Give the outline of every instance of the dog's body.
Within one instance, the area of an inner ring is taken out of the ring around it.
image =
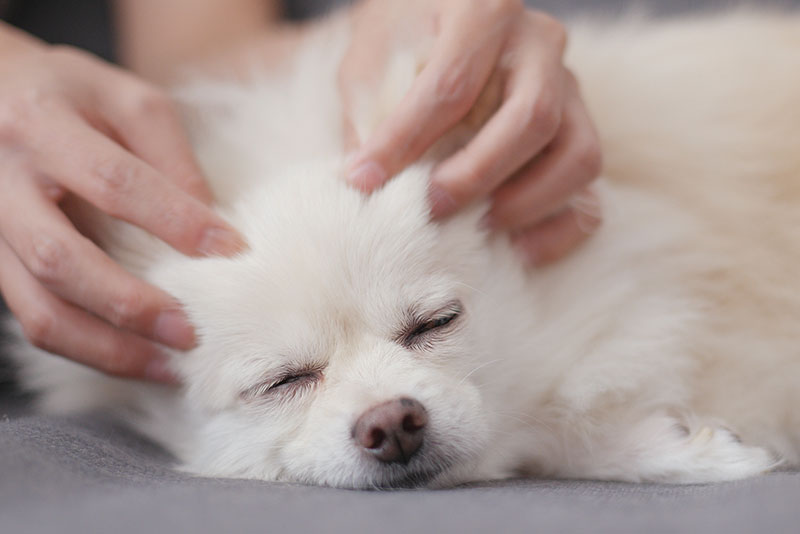
[[[441,484],[522,474],[643,481],[691,482],[736,479],[784,465],[800,466],[800,128],[800,16],[738,13],[713,19],[573,27],[569,62],[578,76],[604,145],[607,178],[599,187],[606,223],[588,244],[555,267],[526,272],[504,236],[489,236],[479,228],[483,206],[473,207],[440,224],[428,222],[425,189],[430,161],[416,164],[369,198],[349,188],[341,180],[342,150],[334,67],[346,35],[334,29],[336,45],[313,43],[286,73],[248,85],[206,85],[187,90],[197,149],[225,216],[245,234],[252,249],[237,259],[189,259],[138,230],[103,219],[103,245],[131,271],[166,289],[184,303],[203,340],[198,349],[172,359],[187,386],[181,391],[111,379],[20,343],[15,351],[28,387],[42,391],[44,408],[61,411],[107,407],[127,408],[138,426],[174,451],[192,473],[356,487]],[[408,86],[417,64],[389,77],[390,94]],[[378,97],[363,122],[383,114]],[[403,430],[392,427],[395,412],[403,418]]]

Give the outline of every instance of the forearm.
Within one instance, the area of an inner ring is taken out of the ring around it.
[[[177,66],[200,60],[253,40],[277,28],[280,18],[280,1],[274,0],[115,0],[119,58],[125,66],[147,78],[163,81],[169,78]]]

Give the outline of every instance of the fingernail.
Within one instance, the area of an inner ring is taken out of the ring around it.
[[[165,345],[184,350],[190,349],[194,347],[196,341],[194,329],[182,311],[178,310],[167,310],[159,314],[155,322],[154,331],[154,339]]]
[[[456,203],[452,195],[435,183],[431,183],[429,190],[429,198],[431,214],[433,218],[438,218],[446,216],[454,212],[456,207]]]
[[[146,379],[172,385],[181,385],[181,379],[170,369],[168,356],[160,356],[150,361],[144,371],[144,376]]]
[[[360,161],[357,155],[348,159],[346,178],[349,184],[361,190],[368,192],[373,190],[385,183],[387,179],[387,173],[378,163],[372,160]]]
[[[217,227],[207,229],[197,249],[197,251],[206,256],[231,256],[237,253],[241,252],[247,248],[246,243],[239,234],[231,230],[224,228]]]
[[[602,224],[602,217],[575,209],[575,220],[580,230],[585,234],[590,235],[596,232]]]
[[[597,195],[588,189],[573,196],[568,203],[570,207],[572,207],[575,214],[576,223],[583,232],[587,234],[591,234],[595,232],[602,223],[602,209]]]

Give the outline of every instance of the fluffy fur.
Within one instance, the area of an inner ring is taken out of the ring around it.
[[[19,343],[15,351],[26,385],[42,393],[42,407],[59,412],[114,407],[175,453],[188,471],[204,475],[257,478],[359,488],[451,484],[471,480],[524,475],[686,483],[736,479],[800,463],[800,119],[800,15],[740,13],[690,20],[573,25],[569,57],[599,128],[606,159],[605,179],[599,186],[607,221],[596,236],[572,256],[554,267],[526,272],[504,236],[487,236],[478,223],[485,208],[477,205],[440,224],[428,222],[425,187],[434,156],[416,164],[369,198],[347,187],[341,179],[342,152],[334,69],[347,37],[343,28],[328,28],[293,61],[291,69],[243,83],[203,83],[182,90],[196,147],[218,200],[219,211],[244,233],[252,250],[234,259],[189,259],[132,227],[102,219],[104,248],[131,270],[183,301],[203,342],[188,354],[174,354],[173,365],[186,382],[181,391],[112,379]],[[359,415],[376,404],[405,395],[425,405],[431,420],[422,449],[407,465],[379,463],[355,446],[350,431]],[[380,119],[411,81],[420,57],[399,52],[384,87],[371,92],[359,123],[363,131]],[[460,302],[464,312],[448,325],[410,344],[402,334],[419,321],[437,317]],[[313,378],[269,390],[269,385],[287,374],[310,371]]]

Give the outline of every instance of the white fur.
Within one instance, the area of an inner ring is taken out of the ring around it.
[[[205,83],[182,89],[196,146],[224,215],[246,235],[252,250],[234,259],[189,259],[133,228],[105,221],[107,250],[137,274],[159,285],[184,302],[202,340],[197,350],[173,356],[174,368],[186,381],[181,391],[111,379],[20,343],[16,354],[29,387],[42,391],[45,409],[64,412],[108,406],[127,408],[137,426],[174,451],[189,471],[200,474],[359,487],[454,483],[519,474],[683,483],[737,479],[800,462],[800,130],[800,15],[739,12],[724,16],[680,21],[574,25],[569,58],[597,121],[606,156],[606,179],[599,187],[607,219],[595,238],[566,260],[546,270],[525,271],[504,236],[489,236],[479,229],[483,206],[475,206],[442,223],[428,222],[425,192],[431,158],[413,166],[369,198],[344,185],[335,69],[347,32],[334,22],[284,71],[245,84]],[[432,418],[423,448],[407,466],[386,466],[362,455],[349,434],[355,419],[372,405],[401,396],[417,398]],[[412,313],[431,314],[457,298],[465,314],[423,347],[406,348],[395,340]],[[240,393],[269,379],[281,365],[324,366],[322,381],[243,400]],[[410,81],[414,68],[394,68],[383,89],[373,90],[357,126],[363,131],[380,119]],[[396,64],[408,66],[408,58],[399,54]]]

